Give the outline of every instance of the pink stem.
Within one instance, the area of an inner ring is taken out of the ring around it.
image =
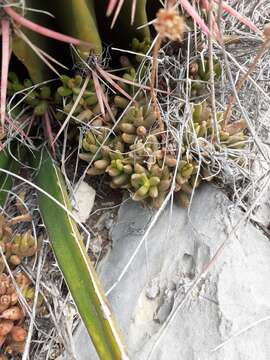
[[[131,17],[131,25],[135,24],[134,23],[135,17],[136,12],[137,0],[132,0],[132,4]]]
[[[116,10],[112,21],[111,28],[113,28],[118,17],[124,3],[124,0],[119,0],[119,2],[118,2]]]
[[[10,7],[3,7],[4,11],[17,23],[20,25],[29,29],[46,37],[47,37],[60,41],[68,43],[75,45],[85,45],[91,47],[91,44],[72,37],[62,34],[39,25],[27,19],[20,15]]]
[[[2,19],[1,23],[2,33],[2,56],[1,77],[1,122],[2,126],[4,126],[5,120],[6,102],[7,88],[8,79],[9,59],[9,53],[10,49],[9,38],[10,29],[9,22],[7,19]]]
[[[101,94],[104,104],[113,122],[115,123],[115,117],[108,102],[107,98],[103,91],[102,90]],[[106,121],[105,118],[104,116],[104,121]]]
[[[248,19],[242,15],[226,3],[222,2],[222,6],[224,11],[237,19],[242,23],[248,27],[252,30],[256,32],[261,35],[262,33],[257,27],[257,26]],[[219,0],[214,0],[214,2],[219,4]]]
[[[220,43],[221,37],[218,27],[216,20],[214,15],[213,14],[211,15],[212,27],[213,31],[216,38]]]
[[[107,8],[106,15],[109,16],[111,15],[115,8],[117,4],[118,0],[110,0]]]
[[[209,11],[209,4],[208,0],[201,0],[201,6],[204,10]]]
[[[54,158],[56,153],[54,143],[54,139],[51,126],[50,119],[48,114],[47,111],[44,115],[44,130],[47,136],[51,147],[53,152]]]
[[[187,12],[194,20],[205,34],[209,36],[211,35],[208,28],[203,20],[199,15],[194,7],[190,4],[188,0],[180,0],[180,3],[182,6]]]

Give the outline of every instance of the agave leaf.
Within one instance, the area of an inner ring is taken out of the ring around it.
[[[14,34],[12,38],[12,48],[13,52],[19,60],[23,63],[27,70],[31,79],[32,79],[34,83],[39,83],[49,79],[49,75],[48,68],[42,60],[26,42],[22,38],[15,34]],[[49,41],[42,36],[28,29],[24,29],[20,31],[22,31],[33,44],[37,46],[44,51],[48,53],[49,45]],[[33,11],[26,11],[25,16],[28,19],[37,23],[45,24],[50,21],[49,16]],[[42,9],[42,3],[38,0],[25,0],[25,8],[35,8]]]
[[[64,33],[74,37],[91,44],[98,55],[100,55],[102,51],[102,47],[100,38],[99,33],[97,28],[96,17],[93,4],[93,0],[48,0],[44,5],[56,18],[57,23],[62,33]],[[89,56],[89,48],[82,45],[78,47],[81,56],[85,59]]]
[[[38,198],[40,211],[49,236],[50,242],[61,270],[83,321],[89,333],[100,359],[108,360],[127,359],[123,349],[119,335],[115,327],[113,319],[107,302],[104,294],[100,286],[94,269],[90,261],[78,229],[72,215],[70,203],[61,172],[55,164],[46,149],[34,161],[34,165],[38,170],[35,180],[36,184],[44,191],[54,198],[57,203],[40,191]]]
[[[5,149],[0,151],[0,206],[3,207],[6,201],[8,195],[8,191],[11,190],[13,184],[13,180],[12,176],[5,173],[1,172],[1,168],[2,169],[6,170],[12,173],[17,173],[20,167],[20,164],[11,156],[10,152]]]

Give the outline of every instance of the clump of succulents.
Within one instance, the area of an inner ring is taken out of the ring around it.
[[[206,174],[210,175],[210,170],[199,166],[198,154],[194,150],[197,141],[201,149],[205,148],[203,156],[211,161],[208,149],[210,145],[213,151],[225,151],[225,149],[240,149],[246,146],[247,137],[242,130],[236,130],[233,134],[222,128],[222,113],[217,114],[218,123],[217,128],[220,139],[218,141],[215,136],[212,113],[207,102],[194,105],[192,118],[185,130],[183,136],[183,142],[180,149],[181,155],[177,161],[177,151],[168,151],[171,147],[176,149],[177,145],[173,139],[168,138],[167,149],[164,145],[163,140],[159,133],[155,114],[151,106],[144,105],[130,106],[111,132],[112,123],[109,127],[93,127],[85,133],[82,144],[83,151],[80,155],[81,159],[88,161],[91,165],[88,171],[89,176],[95,176],[105,174],[109,176],[111,188],[117,188],[128,189],[132,194],[132,198],[136,201],[146,201],[156,208],[160,207],[166,195],[173,185],[176,199],[184,206],[188,206],[190,196],[193,190],[204,178]],[[119,107],[126,100],[118,95],[113,102]],[[175,185],[172,184],[175,173]]]
[[[25,258],[30,258],[36,254],[37,250],[37,243],[32,235],[31,230],[26,230],[20,233],[17,228],[19,224],[26,224],[32,219],[18,199],[16,204],[19,215],[9,219],[4,213],[0,214],[0,241],[1,251],[3,255],[0,259],[0,346],[1,350],[0,355],[4,360],[6,355],[13,356],[24,352],[27,331],[26,314],[21,304],[20,294],[29,306],[33,305],[35,294],[35,288],[31,281],[25,273],[19,271],[19,266]],[[41,295],[38,295],[38,300],[37,305],[40,310],[43,301]],[[12,276],[7,272],[12,270]],[[5,268],[7,262],[9,269]]]
[[[57,101],[61,106],[63,103],[63,112],[68,113],[72,109],[73,105],[81,91],[81,88],[83,84],[83,79],[80,75],[76,75],[73,79],[66,75],[62,75],[61,78],[62,86],[58,87],[56,97]],[[90,80],[85,91],[83,93],[78,105],[75,110],[73,114],[81,123],[87,123],[93,118],[100,112],[98,105],[98,101],[94,85],[93,80]],[[58,118],[61,119],[65,116],[62,112],[58,112]]]
[[[27,336],[27,327],[25,321],[26,315],[20,303],[20,300],[12,278],[3,272],[0,276],[0,346],[2,350],[0,356],[4,356],[4,354],[15,356],[16,354],[20,354],[24,352],[26,338]],[[14,278],[15,283],[28,305],[31,306],[34,300],[35,290],[31,280],[22,272],[18,272]],[[42,304],[42,298],[39,294],[38,303],[38,309]]]
[[[23,104],[30,109],[35,116],[42,116],[49,110],[49,106],[54,103],[54,100],[50,86],[45,85],[38,87],[34,86],[33,81],[29,79],[25,79],[22,83],[16,73],[10,71],[8,78],[8,94],[12,95],[16,93],[20,93],[21,98],[23,98]]]
[[[192,80],[191,91],[192,96],[198,96],[202,95],[205,91],[207,82],[210,80],[210,76],[211,72],[210,70],[209,61],[205,60],[201,61],[195,61],[190,64],[189,71],[190,79]],[[213,67],[214,77],[219,78],[221,74],[221,66],[220,62],[216,59],[213,62]]]
[[[0,213],[0,245],[7,261],[11,266],[15,267],[21,263],[22,259],[28,257],[32,257],[37,251],[37,244],[30,229],[22,233],[18,233],[12,229],[12,220],[8,221],[4,215]],[[0,272],[3,272],[5,268],[5,264],[2,258],[0,260]]]

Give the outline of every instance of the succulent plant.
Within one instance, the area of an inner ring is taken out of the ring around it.
[[[32,111],[35,116],[43,116],[48,110],[50,104],[54,103],[51,92],[51,88],[45,85],[40,87],[34,87],[34,83],[29,79],[25,79],[22,83],[19,79],[16,73],[10,72],[9,74],[8,89],[9,96],[19,92],[24,101],[24,105],[29,107]]]
[[[210,80],[210,71],[209,62],[208,60],[204,60],[202,61],[195,61],[190,64],[189,72],[191,80],[192,80],[191,91],[192,96],[197,96],[201,95],[205,92],[206,88],[206,82]],[[216,78],[220,78],[222,69],[220,63],[218,59],[213,60],[213,67],[214,75]]]
[[[0,214],[0,245],[5,256],[10,266],[15,267],[20,264],[23,258],[32,256],[36,253],[37,249],[37,244],[35,240],[32,235],[31,230],[25,232],[20,234],[13,231],[11,224],[12,220],[8,222],[3,214]],[[2,258],[0,260],[0,272],[2,273],[5,269],[5,264]]]
[[[172,179],[176,173],[174,187],[175,197],[182,206],[188,207],[190,196],[195,188],[200,184],[206,173],[210,175],[211,171],[199,166],[199,158],[195,150],[197,141],[201,148],[205,148],[205,156],[211,163],[211,158],[207,150],[209,146],[216,152],[226,149],[239,149],[245,147],[248,138],[243,131],[238,129],[234,132],[229,132],[222,128],[222,113],[216,113],[218,123],[219,141],[215,140],[211,107],[205,102],[193,105],[192,118],[185,130],[181,150],[181,159],[177,161],[176,151],[165,150],[158,131],[156,115],[151,105],[147,105],[147,99],[143,99],[136,105],[128,106],[128,101],[120,95],[116,95],[113,100],[119,114],[124,110],[124,114],[111,133],[110,130],[113,124],[103,126],[99,129],[93,128],[85,133],[82,144],[84,152],[80,154],[81,159],[93,163],[88,171],[89,175],[94,176],[105,174],[109,175],[111,187],[128,189],[132,194],[133,201],[146,201],[156,208],[160,207],[165,197],[172,185]],[[170,140],[173,149],[177,147],[173,140],[169,138],[168,149],[170,148]]]
[[[11,277],[3,273],[0,276],[0,342],[2,351],[4,354],[13,355],[24,352],[25,342],[27,335],[27,327],[25,321],[24,322],[26,315],[20,304],[19,297],[12,281]],[[15,282],[26,301],[31,306],[33,303],[35,290],[31,281],[24,273],[20,272],[15,275]],[[43,301],[41,295],[38,296],[38,310],[41,306]]]

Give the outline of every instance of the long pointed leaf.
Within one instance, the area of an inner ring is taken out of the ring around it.
[[[12,48],[13,52],[18,59],[23,63],[27,70],[31,79],[36,83],[40,83],[46,80],[50,77],[50,72],[48,68],[44,62],[37,55],[33,50],[22,38],[15,34],[13,34],[12,39]],[[40,35],[32,31],[25,28],[22,31],[32,43],[40,48],[44,51],[49,52],[49,43],[47,39]],[[26,19],[33,21],[37,23],[44,23],[45,19],[49,21],[47,14],[46,16],[36,12],[27,11],[25,15]],[[33,8],[38,7],[37,0],[26,0],[25,3],[26,7]]]
[[[59,26],[61,32],[77,38],[92,45],[95,52],[100,55],[102,51],[102,46],[97,27],[95,13],[93,4],[91,0],[56,0],[52,1],[48,1],[44,2],[44,7],[48,10],[54,15]],[[82,57],[87,58],[90,52],[89,47],[79,46],[80,54]]]
[[[49,198],[43,193],[39,193],[38,199],[40,211],[49,236],[50,241],[60,268],[61,269],[79,312],[99,355],[100,359],[109,360],[128,359],[123,349],[119,335],[115,327],[109,307],[104,294],[100,287],[95,271],[89,259],[79,232],[70,212],[71,207],[62,176],[59,170],[46,150],[34,162],[35,166],[39,169],[35,181],[38,186],[52,196],[68,210],[66,211]]]

